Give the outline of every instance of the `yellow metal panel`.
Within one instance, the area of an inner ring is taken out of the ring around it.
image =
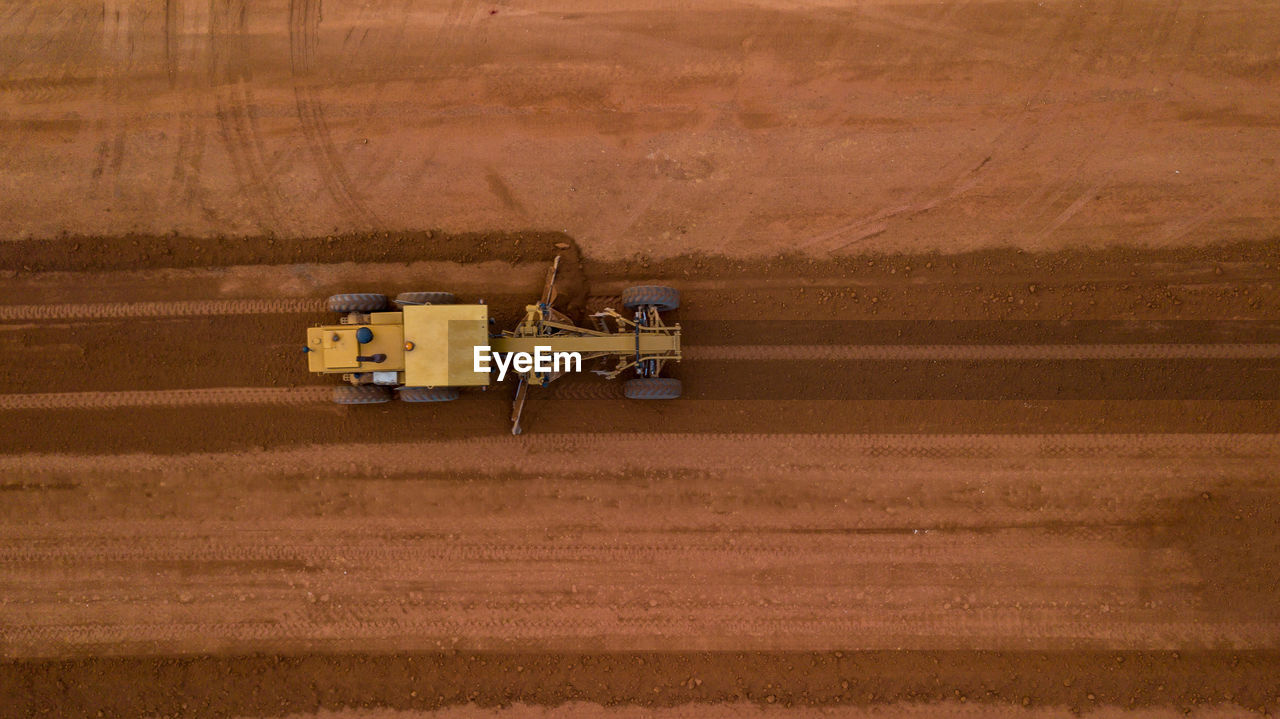
[[[368,328],[373,334],[372,340],[368,343],[360,345],[359,352],[360,356],[371,356],[377,354],[386,354],[386,360],[381,363],[360,362],[359,367],[361,371],[399,371],[404,369],[404,349],[403,328],[398,324],[368,325]]]
[[[403,328],[398,324],[367,325],[373,333],[373,338],[369,343],[361,345],[356,341],[356,332],[362,325],[333,325],[309,328],[307,346],[312,350],[308,355],[308,371],[319,373],[329,373],[359,371],[400,371],[404,369]],[[357,362],[357,356],[371,356],[377,354],[386,354],[386,360],[381,363]]]
[[[321,342],[321,352],[323,356],[323,365],[326,370],[351,369],[357,368],[359,364],[356,360],[358,352],[358,345],[355,335],[355,329],[324,328],[319,334]]]
[[[325,361],[323,347],[323,336],[328,330],[323,327],[314,327],[307,330],[307,348],[312,351],[307,353],[308,367],[309,371],[315,373],[322,373],[326,371]]]
[[[401,324],[403,317],[401,312],[395,311],[389,312],[379,312],[370,314],[370,325],[376,325]]]
[[[488,322],[487,305],[408,305],[403,308],[404,322],[404,341],[414,343],[414,350],[405,352],[405,384],[409,386],[476,386],[489,384],[489,373],[474,371],[474,346],[488,344]]]
[[[508,337],[494,338],[491,342],[493,352],[518,352],[533,353],[535,346],[548,346],[552,352],[561,351],[587,353],[634,354],[637,349],[637,337],[633,334],[612,334],[603,336],[535,337]],[[679,335],[671,335],[642,333],[639,338],[639,350],[645,354],[678,351],[680,346]]]

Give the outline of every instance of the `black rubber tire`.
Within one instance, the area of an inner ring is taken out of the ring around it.
[[[397,295],[395,299],[395,303],[401,303],[411,305],[420,305],[424,304],[439,305],[451,305],[456,303],[456,298],[454,294],[449,292],[405,292]]]
[[[392,399],[391,391],[386,387],[379,385],[341,385],[334,388],[333,400],[336,404],[349,405],[378,404],[388,402]]]
[[[387,298],[384,294],[368,293],[353,293],[330,296],[328,300],[328,306],[330,311],[341,313],[360,312],[372,312],[384,310],[387,305]]]
[[[678,290],[668,286],[646,285],[627,288],[621,295],[622,303],[627,309],[633,310],[643,306],[650,305],[654,306],[660,311],[669,311],[677,309],[680,305],[680,294]]]
[[[680,380],[672,378],[662,378],[638,378],[627,380],[624,384],[624,394],[627,399],[650,400],[663,400],[680,398],[682,391],[682,384]]]
[[[404,402],[443,402],[456,400],[459,396],[459,389],[455,387],[401,387],[398,392],[399,399]]]

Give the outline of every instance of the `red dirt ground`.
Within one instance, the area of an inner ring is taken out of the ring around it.
[[[1280,182],[1274,166],[1280,95],[1280,9],[1267,2],[703,3],[323,3],[313,0],[56,3],[39,0],[0,10],[0,716],[627,716],[647,709],[678,716],[1226,716],[1280,708],[1280,355],[1185,357],[1170,348],[1280,347]],[[306,373],[297,345],[330,292],[445,289],[488,302],[501,324],[518,316],[554,255],[564,257],[563,302],[571,312],[611,304],[628,285],[655,281],[682,289],[685,398],[651,405],[623,401],[616,386],[574,377],[533,399],[522,438],[507,435],[508,388],[469,393],[452,405],[342,408],[317,400],[330,382]],[[838,348],[1154,346],[1132,358],[850,358]]]

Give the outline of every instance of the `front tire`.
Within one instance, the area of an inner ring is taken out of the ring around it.
[[[680,380],[672,378],[637,378],[628,380],[624,384],[624,394],[627,399],[648,400],[666,400],[679,398],[682,393],[682,384]]]
[[[669,286],[647,285],[627,288],[621,295],[622,304],[628,309],[633,310],[645,306],[651,305],[660,311],[670,311],[680,308],[680,292]]]
[[[387,298],[384,294],[368,293],[350,293],[334,295],[328,298],[328,307],[330,311],[344,314],[354,312],[374,312],[384,310],[387,304]]]
[[[413,403],[426,402],[444,402],[456,400],[459,396],[459,389],[455,387],[401,387],[398,393],[400,401]]]
[[[333,397],[333,402],[342,405],[357,405],[385,403],[391,401],[391,393],[386,387],[378,385],[342,385],[334,388]]]

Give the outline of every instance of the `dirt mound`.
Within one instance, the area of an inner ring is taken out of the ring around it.
[[[511,262],[548,261],[561,254],[567,274],[576,274],[580,256],[574,239],[562,233],[538,231],[449,234],[436,231],[359,233],[297,238],[263,236],[195,238],[172,235],[129,235],[113,237],[66,236],[54,239],[0,242],[0,269],[25,272],[126,270],[268,264],[371,262],[408,262],[434,260],[467,263],[495,260]]]

